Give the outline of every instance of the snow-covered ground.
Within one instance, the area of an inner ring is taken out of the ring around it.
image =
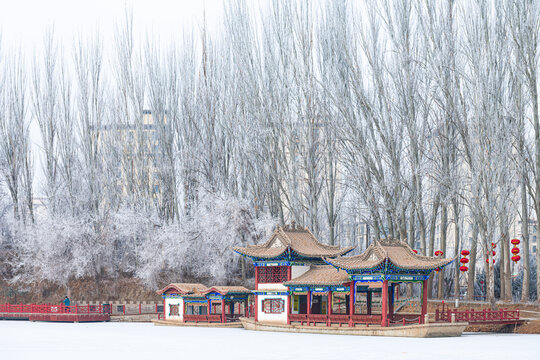
[[[148,323],[103,323],[81,324],[37,323],[22,321],[0,321],[0,360],[23,359],[68,359],[72,360],[93,359],[162,359],[167,356],[176,359],[312,359],[416,359],[464,359],[515,360],[540,359],[540,335],[490,334],[466,334],[459,338],[420,339],[279,333],[246,331],[242,329],[223,329],[155,326]]]

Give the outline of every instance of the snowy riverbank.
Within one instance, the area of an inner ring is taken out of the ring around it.
[[[364,360],[373,359],[448,359],[465,358],[498,360],[511,358],[523,360],[540,359],[540,335],[494,334],[466,334],[459,338],[424,339],[369,337],[253,332],[240,329],[188,328],[182,327],[160,327],[147,323],[96,323],[82,324],[34,323],[23,321],[0,321],[0,359],[5,360],[37,359],[41,360],[56,359],[126,359],[133,360],[162,358],[168,356],[176,358],[205,359],[218,356],[222,359],[345,359],[360,358]]]

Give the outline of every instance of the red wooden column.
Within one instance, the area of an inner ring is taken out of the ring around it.
[[[420,323],[424,325],[425,315],[427,312],[427,307],[428,287],[428,280],[423,280],[422,285],[422,301],[421,312]]]
[[[225,311],[225,299],[222,298],[221,302],[222,314],[221,313],[222,317],[221,322],[224,323],[226,322]]]
[[[166,320],[166,302],[164,297],[163,300],[163,319]]]
[[[290,324],[291,304],[292,299],[292,295],[290,292],[287,297],[287,324]]]
[[[351,281],[349,285],[350,286],[349,303],[349,326],[352,327],[353,325],[353,316],[355,313],[355,296],[356,288],[355,281]]]
[[[307,295],[307,325],[309,325],[309,316],[311,313],[311,290],[308,290]]]
[[[381,326],[384,327],[388,326],[388,320],[387,322],[388,316],[388,280],[384,280],[382,286],[382,315]]]
[[[207,315],[210,315],[211,313],[211,301],[212,300],[208,299],[208,304]]]
[[[370,315],[372,314],[372,292],[368,290],[367,293],[366,297],[367,305],[367,314]]]
[[[327,299],[327,326],[330,326],[331,322],[330,321],[330,317],[332,309],[332,291],[329,290],[328,292]]]
[[[255,316],[255,320],[257,323],[258,319],[258,295],[256,295],[254,296],[255,300],[255,304],[254,308]]]
[[[183,300],[183,309],[182,318],[183,322],[185,322],[184,317],[186,313],[186,311],[187,305],[185,300]]]
[[[255,313],[255,322],[259,321],[258,320],[258,295],[254,295],[255,301],[254,311]],[[259,268],[258,266],[255,266],[255,290],[258,290]]]

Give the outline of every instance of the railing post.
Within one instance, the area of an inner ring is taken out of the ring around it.
[[[78,305],[75,305],[75,313],[78,314]],[[89,306],[88,304],[87,306]]]
[[[126,305],[124,302],[123,307],[123,315],[125,316],[126,309]]]
[[[140,302],[139,304],[139,315],[141,315],[142,311],[141,305],[142,306]]]

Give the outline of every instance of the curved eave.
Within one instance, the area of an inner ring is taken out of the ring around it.
[[[342,256],[350,252],[356,248],[354,247],[350,247],[342,249],[336,250],[336,254],[310,254],[302,252],[298,250],[291,246],[291,250],[295,252],[297,254],[304,257],[309,258],[318,258],[322,259],[327,258],[334,258],[340,256]]]
[[[455,258],[441,260],[441,261],[437,263],[430,266],[421,267],[415,266],[402,266],[396,264],[390,260],[388,261],[396,268],[402,269],[408,271],[431,272],[439,268],[443,268],[447,266],[457,259],[457,257],[453,257]],[[326,263],[333,266],[338,269],[343,270],[350,274],[356,271],[375,271],[379,270],[380,265],[384,263],[385,260],[381,260],[375,265],[368,267],[357,267],[345,266],[347,265],[339,262],[336,262],[331,261],[336,259],[322,258]]]
[[[369,267],[362,268],[358,267],[351,267],[339,262],[339,261],[336,263],[331,261],[336,259],[329,258],[325,257],[324,259],[323,257],[324,262],[338,269],[343,270],[348,272],[356,270],[376,270],[384,261],[385,260],[380,260],[376,265]]]
[[[334,254],[327,255],[315,254],[310,254],[299,251],[292,248],[287,247],[281,248],[284,250],[274,255],[275,254],[269,255],[262,253],[258,254],[254,254],[251,252],[247,252],[245,248],[235,247],[231,250],[243,256],[251,258],[253,261],[268,260],[283,260],[281,259],[276,259],[282,256],[289,251],[291,255],[299,255],[297,256],[304,259],[302,260],[319,260],[325,258],[333,258],[345,255],[356,248],[351,246],[352,247],[345,248]],[[293,256],[291,256],[292,260]]]
[[[281,256],[287,251],[288,247],[284,247],[282,251],[276,255],[258,254],[247,253],[245,252],[247,248],[235,247],[232,250],[237,253],[243,256],[245,256],[254,259],[267,259],[269,260]]]
[[[441,269],[449,265],[458,258],[456,257],[448,259],[441,259],[440,262],[434,264],[429,266],[421,267],[412,267],[402,266],[395,263],[391,261],[392,265],[398,268],[410,271],[418,270],[419,271],[431,271],[429,272],[436,270],[437,268]]]
[[[181,295],[186,295],[186,293],[177,287],[173,285],[167,285],[167,286],[160,290],[157,290],[156,293],[161,295],[165,293],[167,291],[171,289],[178,291],[174,294]]]

